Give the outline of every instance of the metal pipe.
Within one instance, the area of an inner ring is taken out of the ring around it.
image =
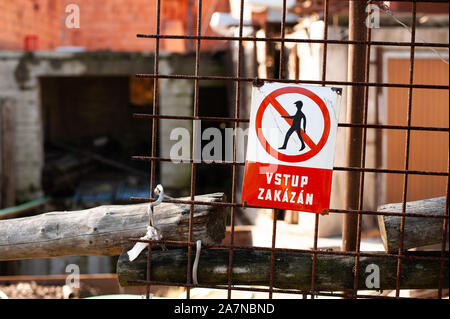
[[[365,40],[367,29],[365,24],[366,12],[366,2],[349,0],[349,41],[355,40],[360,41]],[[349,46],[348,57],[348,81],[353,82],[365,82],[365,68],[366,46],[359,44],[354,44]],[[363,87],[349,86],[347,92],[347,123],[362,123],[364,118],[364,112],[363,108],[365,91]],[[348,129],[347,140],[346,166],[351,167],[361,167],[361,151],[363,146],[362,129],[353,127]],[[342,249],[346,251],[354,251],[356,248],[357,226],[358,214],[349,213],[344,215],[344,221],[342,239]],[[345,205],[346,209],[358,209],[359,200],[360,178],[361,172],[348,172],[346,176],[346,186]]]

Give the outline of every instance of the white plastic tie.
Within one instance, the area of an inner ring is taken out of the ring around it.
[[[198,285],[198,281],[197,277],[199,258],[200,258],[201,246],[201,240],[197,240],[196,245],[196,254],[193,266],[192,277],[193,283],[196,285]]]
[[[161,236],[157,228],[155,227],[153,217],[153,207],[158,205],[162,202],[164,195],[163,187],[159,184],[155,189],[155,194],[158,194],[158,199],[148,205],[148,209],[147,213],[149,216],[150,221],[150,225],[147,226],[147,230],[146,234],[142,237],[139,238],[142,240],[160,240]],[[130,262],[136,259],[139,255],[148,245],[148,243],[142,242],[137,242],[132,249],[127,252]]]
[[[133,247],[132,249],[127,252],[130,261],[132,261],[136,259],[139,255],[148,245],[148,243],[142,242],[137,242]],[[158,239],[158,235],[156,229],[152,226],[148,226],[147,229],[147,233],[142,237],[139,238],[142,240],[149,240],[153,239],[156,240]]]

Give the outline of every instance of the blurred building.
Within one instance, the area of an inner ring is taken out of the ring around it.
[[[151,120],[133,119],[132,113],[151,113],[153,108],[153,79],[136,79],[133,74],[154,72],[155,39],[138,38],[136,34],[157,34],[157,0],[18,0],[0,2],[0,100],[13,106],[14,138],[12,155],[15,169],[8,171],[8,182],[14,181],[16,202],[23,202],[64,188],[73,200],[90,204],[119,201],[129,197],[148,193],[148,163],[130,161],[131,155],[150,155]],[[286,38],[324,39],[324,0],[288,0],[287,5]],[[323,44],[286,42],[283,49],[285,78],[304,80],[321,80]],[[413,132],[410,169],[446,171],[448,148],[448,134],[439,132]],[[241,77],[277,78],[280,73],[279,66],[281,47],[278,42],[243,41]],[[369,124],[406,125],[407,90],[400,88],[373,88],[369,92]],[[371,48],[370,81],[407,83],[409,71],[409,47],[400,48],[378,45]],[[367,145],[367,167],[404,168],[404,131],[387,130],[380,135],[369,129]],[[203,0],[200,34],[238,36],[240,0]],[[244,36],[280,37],[281,1],[248,1],[244,5]],[[201,40],[200,75],[235,76],[237,68],[238,41]],[[167,35],[195,35],[197,31],[197,0],[161,0],[160,33]],[[448,92],[416,89],[413,101],[412,125],[448,127]],[[159,74],[194,74],[196,41],[183,39],[160,39]],[[159,82],[159,108],[164,115],[192,115],[194,102],[194,80],[164,79]],[[234,116],[235,98],[232,82],[201,80],[200,84],[199,113],[206,116]],[[417,41],[448,43],[448,4],[433,4],[417,3]],[[416,83],[448,85],[448,67],[441,59],[448,59],[448,50],[416,47]],[[401,201],[402,176],[393,174],[366,174],[364,200],[366,209],[374,209],[381,203]],[[174,196],[189,193],[190,165],[164,162],[157,167],[157,178]],[[197,193],[219,191],[231,192],[231,167],[216,165],[212,175],[207,165],[198,165]],[[445,176],[411,176],[407,200],[439,196],[445,191]],[[390,15],[380,11],[380,28],[372,28],[372,41],[411,42],[411,33]],[[348,1],[329,0],[329,40],[348,40]],[[326,74],[329,81],[347,81],[347,45],[329,44],[327,48]],[[192,132],[192,123],[186,121],[158,120],[158,156],[169,157],[171,142],[169,138],[172,128],[182,126]],[[333,208],[344,208],[344,172],[336,171],[333,178],[332,203]],[[411,4],[384,1],[396,18],[411,26]],[[241,82],[241,117],[249,118],[251,82]],[[345,128],[339,128],[335,166],[345,166]],[[320,224],[324,234],[338,234],[341,228],[340,216],[331,216]],[[346,120],[346,90],[344,86],[340,123]],[[221,26],[214,18],[216,13],[225,14],[230,24]],[[72,28],[74,21],[74,3],[79,9],[79,27]],[[215,125],[219,128],[232,127],[232,123],[202,123],[203,127]],[[242,223],[253,222],[252,212],[248,209],[243,218]],[[313,224],[312,214],[306,214],[301,225]],[[238,172],[240,182],[243,168],[239,167]],[[433,112],[428,112],[428,105],[433,105]]]

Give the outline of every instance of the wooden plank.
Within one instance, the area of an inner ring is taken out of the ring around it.
[[[439,218],[407,217],[405,219],[403,250],[440,243],[442,240],[443,224],[443,219]],[[387,252],[397,252],[400,245],[400,234],[401,216],[396,216],[378,215],[378,222],[384,247]],[[445,197],[438,197],[419,201],[407,202],[406,209],[406,213],[419,214],[423,214],[444,215],[445,211]],[[402,212],[402,203],[395,203],[381,206],[378,209],[379,212]]]
[[[274,287],[285,289],[296,289],[309,291],[311,287],[312,253],[282,252],[275,252]],[[354,277],[353,269],[355,261],[354,256],[346,256],[317,254],[315,289],[322,291],[339,291],[353,289]],[[233,252],[233,285],[269,286],[270,259],[271,251],[246,250],[236,249]],[[365,257],[361,256],[359,260],[359,276],[358,289],[370,290],[377,289],[396,289],[397,258]],[[187,265],[187,249],[175,249],[167,251],[153,250],[151,256],[151,279],[159,282],[186,283]],[[403,259],[400,285],[400,289],[429,289],[438,288],[440,264],[440,260],[421,260]],[[228,249],[202,249],[198,266],[198,283],[206,285],[226,285],[228,278],[227,272],[229,253]],[[128,281],[146,279],[147,250],[131,263],[125,253],[121,255],[118,262],[118,279],[121,286],[140,285],[144,283],[133,283]],[[366,273],[367,265],[374,264],[379,267],[380,281],[380,286],[371,288],[366,286],[367,277],[372,271]],[[444,267],[443,288],[447,288],[449,284],[448,255]],[[412,256],[440,256],[440,252],[407,252]]]
[[[14,166],[14,129],[13,104],[10,99],[0,99],[0,208],[10,207],[15,205]]]
[[[118,255],[124,250],[129,249],[135,244],[128,239],[145,235],[148,222],[147,203],[133,205],[116,205],[104,206],[73,212],[54,212],[31,217],[5,220],[0,220],[0,260],[11,260],[68,256],[109,256]],[[188,241],[188,236],[190,204],[182,204],[162,203],[154,208],[154,223],[160,230],[164,240]],[[201,240],[206,243],[220,243],[224,237],[227,212],[224,206],[200,205],[195,205],[193,220],[193,240]],[[224,201],[224,193],[215,193],[195,196],[195,200],[212,203]],[[191,200],[187,197],[182,200]]]

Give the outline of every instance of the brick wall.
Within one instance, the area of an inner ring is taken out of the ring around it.
[[[24,40],[25,36],[31,34],[38,34],[40,39],[39,44],[41,49],[54,49],[59,43],[59,31],[60,25],[59,16],[61,11],[61,4],[59,0],[4,0],[0,0],[0,49],[19,50],[23,48]]]
[[[152,34],[156,33],[156,0],[16,0],[12,1],[0,0],[0,49],[18,50],[23,49],[24,37],[28,34],[35,34],[39,35],[40,49],[45,50],[52,50],[59,46],[81,46],[91,51],[98,50],[127,51],[153,51],[155,47],[155,40],[147,39],[138,39],[135,34],[140,33]],[[161,34],[188,34],[188,0],[161,0]],[[214,11],[228,11],[228,0],[204,0],[202,14],[203,34],[212,35],[214,34],[208,26],[211,15]],[[66,17],[70,14],[64,11],[69,4],[77,4],[80,9],[80,29],[70,29],[65,26]],[[160,50],[175,52],[182,52],[189,48],[189,44],[182,40],[161,40]],[[219,43],[215,41],[202,41],[202,50],[214,50],[224,47],[225,43]],[[197,0],[192,0],[192,27],[196,28]],[[193,42],[191,48],[196,47]]]
[[[139,33],[150,34],[156,34],[156,0],[63,0],[64,4],[74,3],[79,5],[81,17],[81,29],[68,29],[64,28],[61,32],[63,45],[80,45],[92,50],[110,49],[120,51],[153,51],[155,47],[155,40],[138,39],[135,35]],[[161,4],[160,33],[180,35],[188,33],[188,0],[162,0]],[[228,0],[203,0],[202,25],[208,26],[211,13],[215,11],[228,11]],[[162,40],[160,46],[161,50],[176,52],[183,52],[188,48],[185,40]],[[202,44],[202,50],[208,50],[220,48],[225,44],[205,40]],[[192,17],[192,26],[196,28],[196,0],[193,0]],[[204,28],[205,34],[212,35],[210,28]]]

